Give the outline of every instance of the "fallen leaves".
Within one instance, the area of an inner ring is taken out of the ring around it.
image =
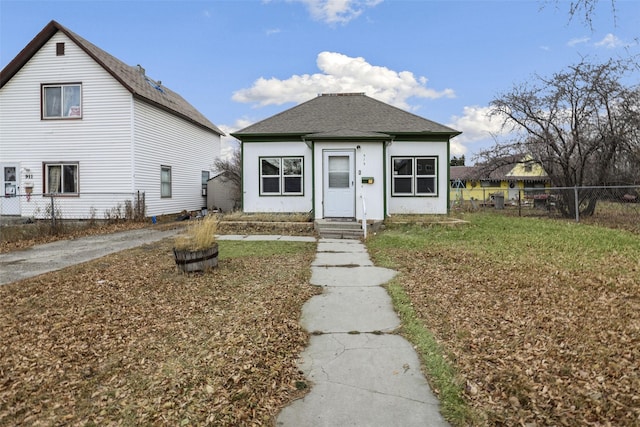
[[[490,425],[640,425],[640,309],[640,276],[633,260],[613,255],[595,271],[585,268],[563,267],[526,255],[517,263],[502,259],[488,258],[461,245],[452,244],[450,248],[440,245],[415,249],[385,249],[383,256],[391,259],[401,272],[398,278],[407,292],[418,315],[448,351],[462,376],[468,402],[486,416],[483,422]]]
[[[217,270],[206,274],[186,275],[176,271],[171,252],[171,242],[166,241],[119,253],[71,268],[0,287],[0,424],[69,425],[99,424],[240,425],[268,425],[281,407],[302,393],[297,384],[304,379],[296,367],[296,356],[306,346],[307,336],[298,324],[301,306],[316,290],[308,284],[309,266],[315,253],[314,244],[273,242],[274,245],[298,245],[296,253],[283,256],[250,253],[250,242],[243,256],[224,259]],[[238,246],[241,242],[220,242],[222,255],[226,244]]]

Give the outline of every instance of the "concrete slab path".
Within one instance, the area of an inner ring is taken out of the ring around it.
[[[319,239],[317,257],[312,265],[311,284],[324,287],[323,294],[313,297],[303,306],[301,325],[312,334],[309,346],[300,356],[299,366],[311,383],[310,392],[281,411],[276,421],[278,427],[314,426],[423,426],[449,426],[439,413],[439,404],[421,371],[419,358],[410,343],[394,332],[401,324],[393,309],[390,297],[381,285],[392,279],[396,273],[392,270],[374,266],[370,260],[366,248],[360,241]]]
[[[164,230],[149,228],[139,229],[58,241],[8,253],[0,254],[0,285],[10,283],[102,257],[117,252],[172,237],[179,233],[184,232],[183,228]],[[219,235],[217,240],[274,241],[316,242],[316,238],[312,236],[259,235]]]
[[[67,240],[62,240],[8,253],[0,254],[0,285],[24,279],[102,257],[109,254],[167,238],[183,231],[183,229],[161,230],[150,228],[139,229]]]

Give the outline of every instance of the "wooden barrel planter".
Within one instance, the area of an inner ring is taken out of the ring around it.
[[[212,247],[201,250],[190,250],[173,248],[174,255],[176,264],[179,270],[183,272],[194,272],[205,271],[214,268],[218,265],[218,243],[215,243]]]

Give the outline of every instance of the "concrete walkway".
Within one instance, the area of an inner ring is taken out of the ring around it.
[[[102,257],[106,255],[164,239],[183,231],[183,229],[175,229],[162,231],[151,228],[145,228],[107,234],[91,236],[68,240],[62,240],[46,244],[39,245],[26,249],[0,254],[0,285],[32,277]]]
[[[179,233],[184,232],[183,228],[164,230],[149,228],[139,229],[58,241],[8,253],[0,254],[0,285],[10,283],[102,257],[113,253],[172,237]],[[315,242],[317,238],[309,236],[253,235],[217,235],[218,240],[271,240],[275,241],[280,240],[310,242]]]
[[[360,241],[320,239],[317,256],[312,265],[311,284],[324,287],[324,293],[309,300],[303,308],[302,326],[312,334],[309,347],[302,353],[299,366],[311,383],[311,390],[306,396],[283,409],[277,418],[277,426],[287,427],[308,426],[448,426],[439,412],[439,403],[422,374],[418,357],[410,343],[400,336],[393,333],[401,324],[392,307],[391,299],[382,285],[394,277],[395,271],[373,266],[364,245]]]

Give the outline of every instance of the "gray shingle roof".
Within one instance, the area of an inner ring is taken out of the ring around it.
[[[452,137],[461,132],[374,99],[358,92],[357,94],[324,94],[231,134],[238,138],[262,135],[304,135],[317,134],[326,138],[331,136],[342,137],[362,138],[367,136],[376,137],[404,135],[409,134],[426,136],[435,134],[446,135]]]
[[[169,112],[217,134],[224,135],[222,131],[177,93],[162,85],[159,85],[148,77],[139,67],[128,65],[61,25],[55,21],[51,21],[0,73],[0,88],[4,86],[56,32],[61,31],[82,49],[137,98],[143,101]]]

